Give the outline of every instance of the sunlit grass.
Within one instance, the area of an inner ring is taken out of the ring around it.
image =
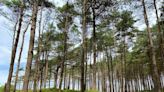
[[[4,92],[4,86],[1,86],[0,88],[0,92]]]

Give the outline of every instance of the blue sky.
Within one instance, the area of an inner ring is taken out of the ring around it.
[[[11,48],[12,42],[12,38],[13,32],[11,30],[13,29],[14,23],[15,22],[10,22],[9,20],[4,17],[0,15],[0,85],[4,85],[4,83],[5,83],[7,79],[9,66],[10,62]],[[24,49],[21,62],[21,65],[24,67],[26,63],[27,53],[28,49],[29,37],[29,30],[26,35]],[[151,24],[155,24],[154,16],[155,16],[154,12],[149,12],[149,14],[148,14],[150,18]],[[136,26],[139,26],[139,29],[142,29],[146,26],[141,23],[143,22],[138,22],[137,21]],[[55,1],[56,5],[60,6],[63,5],[63,2],[59,1],[61,0],[53,0]],[[11,13],[10,12],[6,7],[1,7],[0,5],[0,10],[2,10],[6,12],[7,12]],[[17,53],[18,54],[20,47],[19,45]],[[15,61],[17,62],[17,57]],[[50,0],[52,1],[54,1],[52,0]],[[142,16],[142,13],[141,14]],[[20,37],[21,39],[21,36]],[[21,43],[21,40],[20,41]]]

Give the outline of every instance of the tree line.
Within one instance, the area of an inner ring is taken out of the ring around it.
[[[1,0],[1,6],[5,6],[12,11],[12,15],[16,21],[14,21],[13,35],[11,57],[9,72],[7,82],[6,81],[4,92],[7,92],[21,90],[25,92],[31,91],[36,92],[42,92],[43,89],[54,88],[60,92],[64,89],[78,90],[81,92],[85,92],[89,90],[95,92],[140,92],[144,91],[163,92],[164,82],[164,76],[163,71],[164,63],[164,20],[162,20],[164,12],[164,2],[161,0],[121,0],[72,0],[61,1],[65,5],[58,7],[53,1],[43,0]],[[22,69],[21,64],[21,58],[23,55],[25,36],[28,31],[30,32],[29,47],[27,56],[26,67]],[[3,16],[10,20],[9,16],[4,12],[0,12],[2,17]],[[156,16],[154,17],[149,15],[150,10]],[[142,30],[138,29],[143,25],[147,26]],[[136,27],[135,25],[138,21],[143,21]],[[151,26],[151,22],[156,21],[155,25]],[[20,71],[24,72],[23,76],[20,75]],[[136,19],[135,15],[140,17]],[[13,69],[15,65],[17,69]],[[15,60],[17,56],[18,60]],[[11,89],[12,85],[14,89]],[[158,14],[161,13],[161,16]],[[20,44],[20,51],[19,49]]]

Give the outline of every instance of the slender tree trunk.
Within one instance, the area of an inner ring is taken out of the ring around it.
[[[72,88],[74,91],[75,86],[75,82],[74,73],[74,67],[73,65],[71,72],[72,70],[72,75],[71,73],[72,77]]]
[[[111,71],[111,83],[110,81],[111,88],[111,92],[114,92],[114,88],[113,81],[114,80],[113,77],[113,72],[114,74],[113,69],[113,65],[112,52],[110,48],[110,52],[109,56],[110,54],[110,59]]]
[[[44,69],[40,68],[40,72],[41,70],[40,75],[40,88],[39,92],[42,92],[42,88],[43,80],[43,70]]]
[[[23,14],[24,10],[24,6],[22,5],[21,4],[20,11],[20,15],[18,29],[16,38],[14,44],[15,45],[11,47],[14,47],[12,48],[11,59],[9,73],[7,83],[5,86],[7,86],[5,88],[5,92],[10,92],[10,88],[11,84],[12,76],[14,65],[16,54],[18,44],[20,35],[20,33],[22,25],[23,18],[24,12]]]
[[[114,89],[113,89],[113,63],[112,63],[112,56],[111,56],[111,53],[110,53],[110,58],[108,53],[108,50],[106,49],[106,56],[107,56],[108,80],[109,81],[109,86],[110,86],[110,92],[114,92]],[[110,75],[110,70],[111,70],[111,75]],[[110,69],[110,65],[111,65],[111,69]],[[111,51],[110,52],[111,52]],[[111,77],[110,77],[111,76]]]
[[[68,80],[67,89],[70,89],[70,84],[71,76],[69,72],[68,75]]]
[[[101,78],[103,76],[100,77],[101,74],[100,74],[98,70],[97,75],[98,75],[97,78],[98,82],[97,83],[97,87],[98,89],[97,90],[99,91],[101,86],[100,85],[101,82],[102,85],[102,80],[100,83]],[[101,72],[101,69],[100,70]]]
[[[156,0],[152,0],[154,1],[154,6],[157,20],[158,31],[159,43],[160,53],[161,57],[161,61],[164,61],[164,54],[163,41],[163,35],[161,29],[161,27],[159,21],[158,12],[156,4]]]
[[[85,78],[84,74],[85,75],[84,71],[85,73],[84,68],[84,62],[88,62],[86,60],[86,29],[87,31],[86,26],[86,11],[87,13],[86,8],[87,0],[84,0],[83,3],[83,33],[82,40],[83,38],[82,52],[81,65],[81,92],[85,92],[85,86],[86,84],[84,76]]]
[[[47,50],[45,53],[46,54],[45,57],[45,71],[44,76],[45,74],[44,79],[44,88],[46,88],[47,81],[48,77],[48,65],[49,67],[48,59],[48,55],[49,57],[48,52]]]
[[[14,30],[12,43],[12,49],[13,49],[15,41],[15,36],[17,32],[17,25],[19,21],[19,20],[18,18],[14,26]]]
[[[154,86],[154,91],[159,92],[161,92],[161,89],[160,78],[157,66],[156,55],[155,57],[156,54],[155,53],[154,46],[151,33],[151,30],[149,26],[149,21],[148,20],[147,13],[145,5],[145,1],[143,0],[142,1],[142,2],[144,13],[143,11],[144,15],[145,23],[147,27],[147,30],[149,42],[149,50],[151,57],[151,61],[152,67],[151,68],[153,72],[152,75]]]
[[[67,77],[66,79],[67,74],[66,71],[67,65],[65,65],[64,70],[64,90],[66,87],[67,82],[66,84],[67,81]]]
[[[42,17],[42,7],[41,10],[39,23],[39,31],[38,29],[39,33],[38,31],[39,34],[38,39],[38,43],[37,54],[35,64],[35,68],[34,73],[35,71],[34,76],[34,81],[33,92],[37,92],[37,86],[39,74],[39,69],[40,55],[40,51],[41,47],[40,49],[41,43],[41,36],[40,38],[41,33],[41,29]]]
[[[96,90],[96,20],[95,11],[94,4],[92,8],[93,16],[93,80],[92,89]]]
[[[57,88],[57,85],[58,73],[60,66],[57,66],[56,73],[54,77],[55,81],[54,79],[54,88]]]
[[[28,54],[26,67],[24,79],[23,86],[23,92],[28,92],[28,87],[30,75],[31,67],[33,56],[34,41],[35,37],[35,31],[37,18],[38,8],[38,1],[36,1],[38,0],[34,1],[32,15],[32,23],[31,27],[30,40]]]
[[[123,92],[127,92],[126,89],[126,35],[124,38],[123,45],[124,43],[123,54],[123,59],[124,57],[123,64],[123,76],[124,82],[123,86],[124,88]],[[125,35],[127,33],[125,29],[124,33],[125,31]]]
[[[49,75],[50,73],[49,78],[49,90],[51,87],[51,77],[52,71],[52,67],[50,65],[50,71]]]
[[[19,54],[18,62],[16,72],[16,78],[14,84],[14,88],[13,92],[16,92],[16,88],[18,79],[19,71],[21,58],[24,44],[24,40],[26,31],[27,31],[30,24],[31,23],[29,23],[23,33],[22,40],[22,42]]]
[[[120,69],[121,73],[121,92],[124,92],[124,87],[125,89],[124,84],[124,80],[125,82],[124,77],[125,79],[124,74],[124,57],[123,59],[124,56],[122,52],[121,54],[121,71]]]
[[[102,66],[101,72],[102,84],[101,82],[102,88],[102,92],[106,92],[106,82],[105,73],[103,69],[103,68]]]
[[[59,87],[60,92],[61,92],[62,85],[63,79],[64,70],[64,66],[66,59],[67,55],[66,57],[67,53],[67,37],[68,23],[68,16],[66,16],[66,18],[64,19],[66,19],[65,23],[64,36],[64,54],[62,63],[61,68],[60,82]]]

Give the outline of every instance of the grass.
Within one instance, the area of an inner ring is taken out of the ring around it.
[[[1,86],[0,88],[0,92],[4,92],[4,86]]]
[[[59,92],[59,89],[56,89],[53,88],[49,89],[43,89],[42,92]],[[60,91],[62,92],[79,92],[81,91],[70,90],[65,89],[65,90]],[[0,92],[5,92],[3,91],[4,87],[4,86],[1,86],[0,88]],[[95,90],[88,90],[90,91],[86,91],[89,92],[99,92]],[[146,90],[148,91],[140,91],[143,92],[154,92],[152,91]],[[31,91],[30,91],[28,92],[33,92]],[[18,92],[20,92],[19,90]]]
[[[51,89],[45,89],[41,90],[44,92],[59,92],[59,89],[53,89],[55,88]],[[81,91],[69,90],[65,89],[67,90],[63,90],[60,92],[79,92]]]
[[[59,92],[59,89],[43,89],[42,92]],[[63,90],[60,92],[79,92],[81,91],[69,90]],[[0,88],[0,92],[4,92],[4,86],[1,86]],[[20,92],[22,91],[17,91]],[[28,91],[31,92],[33,91]],[[11,88],[11,90],[12,90],[12,89]],[[92,92],[93,92],[93,91],[92,90]]]

